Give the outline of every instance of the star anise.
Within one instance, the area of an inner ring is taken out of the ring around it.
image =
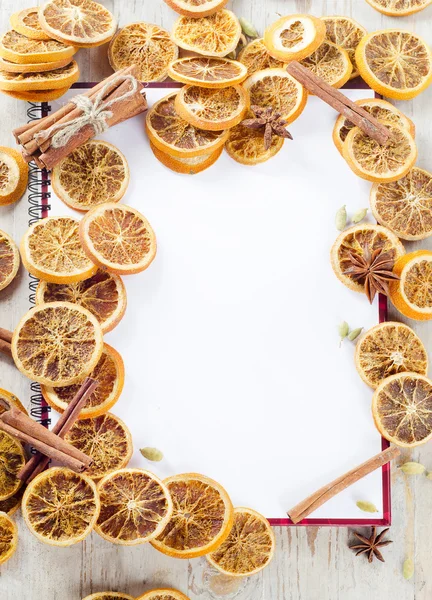
[[[351,265],[344,270],[344,274],[349,276],[362,285],[364,285],[365,291],[370,303],[372,303],[377,292],[388,295],[389,291],[389,281],[401,279],[392,271],[394,264],[394,258],[390,252],[383,252],[382,248],[376,249],[371,253],[368,246],[363,247],[363,254],[358,254],[353,252],[349,252],[348,257]]]
[[[354,534],[361,543],[349,547],[352,549],[357,551],[356,556],[366,553],[368,556],[369,563],[373,562],[374,556],[380,561],[385,562],[384,558],[380,552],[379,548],[386,546],[389,544],[394,543],[390,540],[383,540],[384,537],[389,530],[389,528],[385,529],[378,534],[376,532],[376,527],[372,527],[371,537],[368,538],[355,531]]]
[[[270,148],[273,135],[289,139],[293,139],[291,134],[286,130],[287,121],[283,119],[281,114],[275,111],[272,107],[262,108],[258,106],[251,106],[251,109],[255,116],[255,117],[242,121],[242,125],[243,125],[252,129],[264,129],[264,146],[267,151]]]

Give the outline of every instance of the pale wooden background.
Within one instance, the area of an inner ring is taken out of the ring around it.
[[[393,469],[393,523],[390,534],[395,543],[385,549],[386,565],[376,561],[372,566],[362,557],[357,558],[346,546],[351,539],[349,530],[342,528],[276,528],[278,554],[270,567],[247,583],[246,589],[231,590],[230,598],[257,600],[352,600],[362,599],[430,600],[432,596],[432,482],[424,477],[408,478]],[[94,534],[83,543],[67,549],[50,548],[35,540],[18,517],[19,549],[14,557],[0,569],[0,599],[5,600],[78,600],[93,592],[105,590],[123,591],[135,596],[153,587],[170,586],[178,588],[194,600],[229,596],[215,595],[220,582],[217,578],[203,584],[203,579],[209,579],[204,560],[180,561],[165,557],[148,546],[125,548],[110,545]],[[253,22],[260,32],[281,13],[310,12],[316,15],[340,14],[353,16],[369,30],[396,27],[417,31],[432,45],[432,7],[415,16],[396,19],[380,15],[363,0],[234,0],[228,4],[237,14]],[[160,0],[105,0],[104,4],[115,14],[121,25],[146,19],[169,29],[176,15]],[[401,103],[401,107],[416,123],[420,167],[432,169],[431,149],[432,131],[431,109],[432,87],[414,101]],[[0,297],[0,325],[12,329],[28,307],[28,276],[21,271],[20,276]],[[0,145],[14,146],[11,129],[25,121],[26,104],[1,96]],[[105,47],[81,51],[77,57],[81,70],[82,80],[97,81],[110,73]],[[0,210],[0,226],[19,241],[27,226],[27,202],[24,198],[18,205]],[[29,385],[7,359],[0,358],[0,387],[12,390],[27,402]],[[0,31],[7,30],[9,14],[32,4],[25,0],[0,0]],[[405,455],[413,460],[420,460],[432,471],[432,444]],[[402,578],[402,566],[407,555],[415,559],[415,576],[408,582]],[[431,325],[426,323],[416,327],[426,344],[431,342]],[[423,242],[423,246],[432,247],[431,242]],[[284,476],[290,477],[288,466]]]

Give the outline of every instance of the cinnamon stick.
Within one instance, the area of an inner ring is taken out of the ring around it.
[[[12,355],[11,346],[12,336],[12,332],[2,328],[0,328],[0,352],[7,354],[11,356]]]
[[[288,511],[288,515],[295,525],[305,518],[330,499],[344,490],[370,473],[381,467],[395,458],[400,455],[400,451],[397,447],[393,446],[381,452],[355,468],[321,488]]]
[[[97,380],[87,377],[74,397],[71,401],[66,409],[52,429],[52,433],[63,439],[70,430],[77,419],[88,398],[94,391],[98,384]],[[35,477],[45,469],[49,462],[50,458],[38,452],[24,465],[24,467],[18,472],[17,477],[21,480],[30,483]]]
[[[296,79],[310,92],[324,101],[354,124],[359,127],[362,131],[381,145],[385,144],[389,137],[389,132],[386,127],[361,107],[354,103],[341,92],[328,84],[297,61],[293,61],[287,65],[286,71]]]
[[[11,343],[13,334],[11,331],[1,328],[0,329],[0,339],[1,339],[7,342]]]

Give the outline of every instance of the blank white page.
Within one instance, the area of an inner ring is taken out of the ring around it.
[[[151,469],[161,477],[191,471],[204,473],[223,484],[236,504],[250,506],[271,518],[286,518],[286,511],[312,492],[381,450],[381,439],[374,426],[370,409],[372,393],[358,377],[353,361],[354,345],[346,340],[339,348],[337,325],[345,319],[352,327],[370,327],[378,321],[378,305],[370,306],[364,296],[348,290],[334,277],[328,255],[336,234],[334,212],[345,203],[350,213],[368,205],[369,184],[354,175],[339,155],[330,138],[336,114],[318,98],[310,97],[304,113],[289,127],[294,139],[271,161],[254,167],[241,166],[224,153],[215,166],[196,176],[179,175],[166,169],[153,157],[144,129],[143,115],[110,129],[102,138],[114,143],[127,157],[132,178],[123,202],[140,210],[153,225],[159,247],[153,264],[143,273],[125,277],[129,304],[124,319],[106,338],[124,357],[126,372],[125,390],[113,410],[131,429],[135,451],[131,464]],[[354,503],[360,499],[371,501],[381,510],[371,518],[382,518],[382,475],[379,469],[317,510],[311,517],[326,519],[365,519]],[[138,450],[146,445],[161,449],[165,457],[161,463],[147,463]],[[52,194],[51,215],[79,214],[69,209]],[[166,89],[147,89],[149,106],[171,90]],[[348,90],[350,98],[373,97],[371,90]]]

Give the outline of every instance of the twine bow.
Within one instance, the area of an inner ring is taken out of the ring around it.
[[[82,95],[78,95],[70,100],[78,109],[82,111],[82,115],[66,123],[53,124],[42,136],[46,139],[52,136],[51,147],[56,148],[64,147],[74,135],[78,133],[85,126],[90,125],[93,127],[95,134],[101,134],[109,128],[107,121],[113,116],[113,112],[108,109],[115,104],[123,101],[137,93],[138,83],[136,79],[133,75],[121,75],[109,82],[100,90],[93,102],[88,96]],[[106,102],[102,101],[112,88],[126,81],[130,81],[131,85],[131,89],[118,97]]]

